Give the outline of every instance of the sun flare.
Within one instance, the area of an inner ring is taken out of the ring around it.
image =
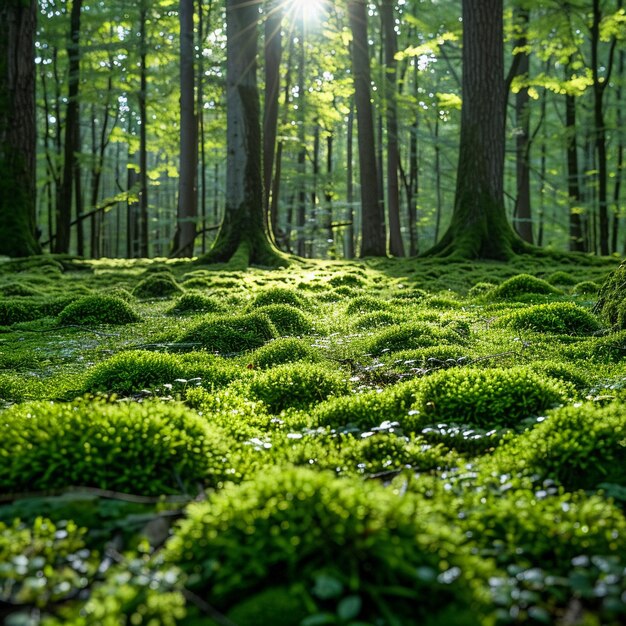
[[[285,0],[290,10],[294,17],[301,18],[306,23],[319,21],[324,10],[324,6],[327,0]]]

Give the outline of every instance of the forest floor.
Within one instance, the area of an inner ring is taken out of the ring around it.
[[[188,262],[106,260],[86,262],[45,257],[0,263],[0,620],[9,626],[72,624],[359,626],[541,624],[616,626],[626,622],[626,332],[609,328],[592,310],[600,286],[619,261],[520,258],[508,264],[426,260],[304,261],[282,270],[231,271],[227,266],[202,266]]]

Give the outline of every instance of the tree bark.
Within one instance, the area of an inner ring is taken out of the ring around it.
[[[27,256],[40,253],[40,248],[36,233],[35,182],[36,162],[35,89],[34,40],[36,24],[36,1],[6,0],[0,5],[0,255]]]
[[[567,177],[569,204],[569,251],[585,252],[586,248],[582,225],[581,212],[581,195],[579,181],[579,173],[576,118],[576,100],[575,96],[567,94],[565,98],[566,113],[567,163]]]
[[[517,252],[524,250],[524,244],[513,231],[506,218],[503,194],[504,149],[505,141],[505,93],[503,43],[503,0],[484,0],[478,3],[471,0],[463,0],[463,23],[464,27],[461,132],[455,203],[451,224],[441,241],[427,253],[464,258],[480,258],[507,260]]]
[[[180,156],[177,225],[173,241],[171,257],[192,257],[194,252],[194,244],[196,236],[197,202],[196,176],[197,170],[197,121],[195,110],[194,31],[193,25],[194,7],[194,0],[180,0],[179,18],[180,22],[180,58],[181,62],[180,77]]]
[[[263,134],[263,165],[264,187],[264,208],[268,215],[270,214],[270,201],[276,144],[279,109],[280,67],[282,56],[282,39],[281,28],[283,13],[281,4],[272,0],[267,3],[267,15],[265,21],[265,82]]]
[[[80,71],[80,24],[82,0],[73,0],[70,16],[70,32],[67,51],[68,57],[68,101],[66,111],[65,124],[64,164],[62,183],[59,195],[59,203],[57,207],[56,232],[54,251],[58,253],[69,253],[72,209],[73,184],[75,180],[76,154],[79,149],[79,103],[78,99]]]
[[[146,61],[147,51],[146,31],[147,13],[147,0],[141,0],[140,9],[140,88],[138,96],[139,100],[140,136],[139,159],[139,181],[140,185],[139,196],[139,256],[145,258],[149,257],[149,233],[148,200],[147,153],[147,65]]]
[[[531,205],[530,182],[530,98],[528,88],[523,86],[518,92],[515,97],[516,137],[516,196],[514,224],[517,232],[523,240],[529,243],[533,244],[532,212]],[[521,29],[520,35],[515,41],[515,48],[523,49],[528,45],[527,32],[530,21],[530,12],[526,9],[517,9],[517,27]],[[530,67],[530,58],[528,52],[519,52],[519,62],[516,75],[527,78]]]
[[[273,245],[267,231],[267,222],[263,206],[263,196],[261,162],[262,143],[260,133],[259,93],[257,79],[258,1],[242,0],[227,0],[227,169],[225,214],[214,245],[207,255],[201,257],[200,262],[224,262],[232,259],[234,266],[245,266],[252,263],[268,266],[287,265],[288,261]]]
[[[389,251],[392,256],[401,257],[405,255],[400,224],[399,187],[398,175],[399,165],[399,153],[397,107],[397,64],[396,55],[398,50],[394,16],[394,0],[383,0],[381,8],[381,14],[384,33],[385,61],[385,85],[387,141],[387,210],[389,230]]]
[[[386,256],[386,242],[384,212],[379,200],[378,170],[376,160],[374,125],[370,91],[371,77],[368,48],[366,0],[349,0],[348,5],[349,20],[353,38],[352,47],[352,61],[357,117],[362,212],[361,221],[362,222],[360,256]]]

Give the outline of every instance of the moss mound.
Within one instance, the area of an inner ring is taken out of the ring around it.
[[[0,300],[0,325],[5,326],[10,326],[16,323],[30,321],[39,318],[39,307],[26,299],[23,300],[13,299]]]
[[[187,519],[183,521],[166,547],[165,561],[179,565],[190,574],[194,591],[205,595],[219,607],[228,605],[271,581],[272,586],[300,582],[315,590],[332,584],[339,599],[351,593],[343,581],[350,581],[350,588],[359,590],[362,600],[354,617],[366,622],[382,617],[385,605],[393,598],[393,615],[398,624],[420,623],[452,605],[461,613],[478,608],[469,584],[470,572],[477,577],[477,570],[461,545],[460,537],[444,526],[428,521],[417,513],[417,504],[411,497],[399,497],[389,490],[370,484],[365,488],[361,482],[336,478],[330,473],[284,468],[260,474],[255,480],[237,487],[229,486],[214,495],[205,503],[189,506]],[[453,566],[460,576],[454,586],[446,583],[442,574]],[[394,595],[388,581],[407,591],[401,595]],[[469,623],[480,624],[478,617]]]
[[[514,426],[522,419],[539,414],[565,400],[565,391],[556,381],[543,379],[527,368],[516,367],[509,369],[452,369],[439,371],[425,379],[421,385],[419,399],[415,406],[424,417],[444,421],[468,423],[487,426],[503,425]]]
[[[182,292],[182,290],[174,278],[169,271],[160,271],[149,274],[137,284],[133,291],[133,295],[140,299],[146,299],[167,298]]]
[[[254,309],[271,305],[279,305],[277,304],[287,305],[299,309],[307,309],[306,301],[294,290],[286,287],[275,286],[261,290],[255,297],[249,306]]]
[[[266,315],[272,322],[281,336],[296,336],[308,334],[312,332],[314,328],[313,324],[309,317],[299,309],[287,304],[274,304],[256,308],[257,313]]]
[[[600,325],[598,319],[586,309],[572,303],[562,302],[539,304],[511,312],[500,320],[500,324],[516,330],[529,330],[546,333],[576,335],[587,335],[600,330]]]
[[[360,296],[350,300],[346,307],[346,313],[349,315],[355,315],[369,313],[388,310],[389,306],[386,302],[377,298],[370,296]]]
[[[287,363],[258,374],[250,383],[250,391],[255,398],[264,402],[273,413],[279,413],[284,409],[291,407],[305,409],[332,396],[340,396],[349,392],[349,386],[342,373],[321,368],[317,365],[308,363]]]
[[[222,301],[215,297],[209,296],[196,292],[188,292],[181,296],[173,306],[168,310],[168,314],[175,315],[199,313],[224,313],[226,308]]]
[[[88,486],[119,491],[151,495],[179,493],[183,487],[195,492],[197,484],[216,485],[225,478],[228,469],[227,452],[222,433],[213,430],[196,414],[180,405],[155,403],[135,404],[112,404],[91,401],[67,404],[35,403],[9,408],[3,415],[0,443],[0,489],[1,493],[60,489],[72,486]]]
[[[224,354],[229,354],[253,350],[262,346],[267,342],[278,337],[279,333],[269,317],[265,313],[255,312],[255,313],[212,318],[199,322],[180,338],[179,342],[185,344],[195,344],[208,350]]]
[[[456,333],[449,329],[444,329],[427,323],[417,322],[409,322],[379,332],[370,338],[364,341],[364,348],[365,352],[376,356],[388,352],[396,352],[404,350],[428,347],[448,343],[460,342],[462,338]]]
[[[497,299],[514,299],[527,294],[556,295],[563,293],[547,281],[528,274],[519,274],[506,280],[489,293],[490,298]]]
[[[313,362],[317,361],[321,358],[319,352],[307,342],[297,338],[288,337],[276,339],[255,351],[251,360],[252,364],[257,368],[266,369],[277,365],[299,361],[308,361]]]
[[[581,281],[583,282],[576,283],[572,289],[572,294],[577,295],[588,295],[593,296],[597,295],[601,287],[598,283],[591,281]]]
[[[117,297],[97,294],[83,297],[65,307],[59,315],[58,320],[61,325],[70,324],[86,325],[105,324],[111,324],[122,325],[141,321],[140,317],[135,313],[128,303]]]
[[[589,404],[565,407],[551,413],[547,419],[529,431],[512,439],[495,453],[493,461],[487,462],[487,468],[493,463],[503,473],[520,473],[554,479],[569,489],[595,489],[602,483],[626,484],[626,411],[622,403],[614,403],[605,407],[600,407]]]

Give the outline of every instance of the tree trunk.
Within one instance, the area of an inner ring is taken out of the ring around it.
[[[616,125],[618,138],[616,149],[616,173],[614,185],[613,198],[614,209],[613,218],[612,244],[611,249],[612,253],[618,252],[618,245],[620,218],[620,210],[621,191],[624,163],[624,138],[623,117],[621,108],[622,96],[623,92],[622,83],[624,76],[625,63],[626,55],[622,49],[619,53],[618,78],[617,87],[615,91],[615,100],[617,104],[616,113]]]
[[[0,227],[0,255],[27,256],[40,253],[36,232],[36,215],[35,174],[36,170],[35,89],[34,42],[36,23],[36,1],[24,2],[20,0],[5,0],[0,6]]]
[[[270,199],[272,187],[272,177],[274,165],[279,109],[280,67],[282,55],[282,41],[281,28],[283,13],[281,4],[273,0],[267,3],[267,15],[265,21],[265,80],[263,138],[264,210],[270,215]]]
[[[261,163],[262,144],[260,130],[259,92],[257,82],[257,30],[259,17],[257,1],[243,0],[227,0],[227,159],[226,202],[224,218],[213,246],[207,255],[201,258],[200,262],[223,262],[232,259],[239,266],[255,263],[268,266],[286,265],[288,262],[273,245],[267,233],[267,222],[263,208],[263,197]]]
[[[146,32],[147,10],[146,0],[141,0],[140,10],[140,88],[138,96],[139,102],[140,134],[139,161],[139,182],[140,186],[139,195],[139,256],[145,258],[149,257],[149,234],[147,156],[147,112],[146,108],[147,98],[147,68],[146,59],[147,51]]]
[[[305,71],[304,22],[302,17],[300,25],[299,35],[298,78],[298,112],[297,116],[298,130],[298,142],[299,146],[297,160],[297,166],[298,204],[296,214],[296,228],[297,232],[296,247],[296,254],[301,257],[306,257],[305,233],[306,217],[306,186],[305,182],[306,166],[306,136],[305,95]]]
[[[382,0],[381,14],[384,33],[386,81],[385,97],[386,101],[387,155],[387,175],[388,179],[387,194],[387,210],[389,229],[389,251],[392,256],[400,257],[404,256],[404,247],[401,233],[400,216],[398,171],[399,167],[399,153],[397,107],[397,66],[396,55],[398,50],[394,14],[394,0]]]
[[[195,112],[194,34],[193,30],[194,0],[180,0],[179,18],[180,22],[180,58],[181,62],[180,77],[180,162],[177,219],[177,226],[173,241],[171,257],[192,257],[194,252],[194,244],[196,236],[197,202],[196,176],[197,168],[197,120]]]
[[[357,114],[358,144],[361,188],[362,224],[361,256],[386,256],[385,222],[383,209],[379,201],[379,191],[374,134],[374,125],[370,91],[371,80],[368,48],[366,0],[349,0],[348,5],[349,20],[353,38],[352,49],[352,63]]]
[[[346,157],[347,161],[346,174],[347,179],[346,184],[346,198],[348,211],[347,216],[348,225],[345,236],[345,250],[344,254],[346,258],[351,259],[355,257],[354,234],[355,233],[354,222],[355,217],[354,210],[354,183],[353,164],[354,156],[353,156],[354,103],[352,99],[350,105],[347,128],[347,142]]]
[[[516,200],[514,213],[515,217],[514,222],[517,233],[526,242],[533,244],[533,235],[530,184],[530,98],[528,88],[523,86],[518,92],[515,97],[516,137]],[[530,12],[525,9],[519,9],[515,11],[518,16],[517,25],[521,30],[521,34],[515,41],[515,47],[524,50],[528,44],[527,31],[530,21]],[[530,67],[530,57],[526,51],[519,53],[518,75],[527,79]]]
[[[569,206],[569,251],[585,252],[586,248],[583,232],[581,214],[581,205],[582,201],[579,182],[579,174],[576,117],[576,96],[566,94],[565,99],[566,110],[567,166],[567,175]]]
[[[503,46],[503,0],[484,0],[479,3],[463,0],[463,23],[464,27],[461,132],[455,203],[451,224],[443,238],[428,254],[466,258],[482,258],[506,260],[525,248],[516,235],[507,221],[504,204],[503,185],[505,130],[504,112],[505,92]]]
[[[54,251],[58,253],[69,253],[71,227],[73,183],[75,180],[76,154],[79,149],[79,103],[78,99],[80,71],[80,23],[82,0],[73,0],[70,16],[70,33],[67,50],[68,58],[68,101],[66,110],[65,123],[64,164],[62,182],[57,209],[56,234]]]

